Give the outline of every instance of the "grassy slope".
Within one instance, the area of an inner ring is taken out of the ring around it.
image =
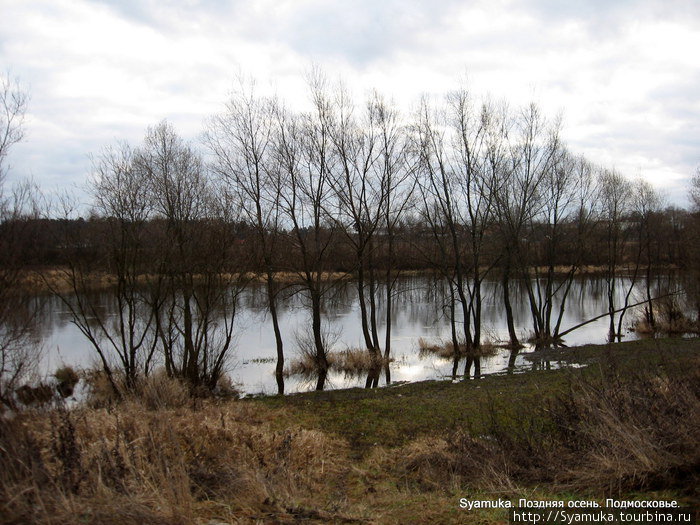
[[[673,367],[695,360],[700,349],[700,339],[675,339],[652,339],[607,345],[589,345],[567,349],[547,351],[553,362],[566,353],[569,361],[590,364],[585,368],[565,368],[554,370],[540,370],[510,375],[488,375],[478,381],[470,380],[455,384],[448,381],[428,381],[370,390],[360,388],[296,394],[283,397],[267,397],[248,401],[272,408],[284,408],[287,416],[277,421],[280,426],[296,423],[305,427],[321,429],[347,439],[354,451],[361,456],[375,445],[392,447],[403,445],[420,436],[441,435],[465,427],[472,433],[479,434],[494,411],[507,422],[532,405],[555,396],[568,386],[571,376],[601,374],[601,364],[606,363],[633,370],[650,366]]]
[[[697,493],[684,480],[697,480],[700,463],[695,437],[698,424],[682,416],[689,410],[699,414],[697,386],[700,340],[663,339],[550,351],[547,358],[587,363],[588,367],[495,376],[458,383],[431,381],[371,390],[356,389],[234,401],[194,401],[166,393],[173,380],[153,384],[154,404],[142,398],[106,408],[81,407],[73,411],[30,411],[0,430],[0,523],[155,523],[164,524],[237,523],[506,523],[504,510],[465,511],[459,508],[459,498],[600,499],[610,492],[604,483],[620,480],[646,488],[639,494],[625,489],[614,497],[675,499],[697,504]],[[587,471],[576,457],[597,454],[597,441],[605,446],[604,462]],[[561,429],[574,428],[574,436],[587,435],[581,448],[568,450]],[[637,456],[628,457],[626,435],[638,436],[643,446]],[[623,380],[645,370],[655,372],[636,382]],[[558,479],[551,474],[569,468],[574,477]],[[609,430],[623,439],[605,440]],[[634,418],[648,409],[651,418]],[[576,388],[575,404],[567,401]],[[604,411],[609,401],[614,411]]]
[[[500,493],[476,491],[453,486],[418,491],[408,480],[395,479],[382,470],[384,465],[376,458],[386,451],[429,437],[445,438],[461,428],[476,436],[493,426],[492,417],[500,419],[497,425],[517,431],[522,428],[521,415],[565,393],[573,380],[584,378],[599,379],[612,367],[623,373],[655,368],[667,371],[670,376],[689,367],[697,367],[700,355],[700,339],[650,339],[611,345],[588,345],[570,349],[548,351],[553,363],[563,355],[590,366],[536,371],[511,375],[490,375],[479,381],[467,381],[455,384],[447,381],[429,381],[373,390],[355,389],[297,394],[284,397],[267,397],[248,402],[279,410],[274,425],[281,428],[294,424],[325,431],[347,440],[359,473],[351,497],[363,503],[381,523],[451,523],[468,521],[472,523],[504,523],[504,512],[497,510],[465,511],[458,508],[459,498],[525,497],[531,499],[602,499],[601,491],[564,491],[546,486],[523,487]],[[683,491],[624,493],[625,499],[650,498],[675,499],[697,505],[698,500]]]

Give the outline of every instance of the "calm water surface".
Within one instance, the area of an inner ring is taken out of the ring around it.
[[[449,340],[450,330],[447,311],[447,286],[443,281],[424,276],[402,278],[398,284],[393,304],[391,381],[396,382],[451,378],[452,360],[432,355],[420,355],[417,340],[421,337],[429,341]],[[276,393],[274,373],[276,351],[271,322],[265,308],[265,295],[263,286],[252,286],[242,295],[237,316],[237,332],[235,349],[231,352],[230,375],[245,393]],[[96,362],[94,351],[87,340],[71,321],[70,314],[58,298],[46,297],[41,299],[42,309],[37,328],[44,350],[44,370],[51,371],[63,364],[85,368]],[[351,281],[338,286],[326,299],[324,311],[325,323],[335,350],[363,346],[356,287]],[[606,284],[601,278],[587,277],[576,280],[568,298],[562,328],[566,328],[606,312]],[[304,295],[296,294],[282,299],[279,310],[287,362],[297,357],[296,335],[304,333],[311,325]],[[502,303],[502,290],[497,282],[485,281],[484,286],[484,303],[482,331],[484,338],[495,342],[507,340],[507,325]],[[608,319],[603,318],[569,334],[564,342],[568,345],[606,342]],[[525,340],[531,331],[529,309],[521,282],[512,295],[516,327],[521,338]],[[526,347],[518,353],[514,366],[521,369],[540,366],[559,366],[559,363],[544,363],[539,356],[540,352]],[[482,374],[501,372],[507,369],[511,352],[503,348],[495,356],[482,359]],[[353,377],[331,371],[326,388],[343,388],[364,385],[365,377]],[[314,389],[315,380],[292,376],[287,379],[285,386],[287,393]],[[114,315],[115,307],[106,293],[95,296],[108,315]],[[380,341],[384,341],[385,304],[379,303]],[[623,301],[629,280],[621,278],[618,283],[619,301]],[[632,292],[630,303],[643,300],[640,286]],[[628,326],[638,313],[633,310],[627,313],[624,325]],[[632,339],[636,335],[626,330],[625,339]],[[386,384],[383,375],[380,384]]]

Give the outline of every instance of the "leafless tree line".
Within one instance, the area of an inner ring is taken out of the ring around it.
[[[239,253],[236,248],[236,230],[231,225],[237,223],[241,208],[237,197],[212,176],[193,147],[182,140],[166,121],[148,129],[142,144],[136,148],[124,143],[107,149],[94,161],[94,171],[90,186],[94,200],[94,214],[100,217],[99,227],[87,229],[68,227],[59,231],[67,254],[62,282],[71,283],[68,292],[49,283],[71,313],[75,324],[92,344],[108,379],[117,393],[135,387],[139,379],[149,373],[156,361],[162,363],[169,375],[181,378],[193,389],[214,390],[226,369],[226,360],[234,340],[234,323],[238,295],[243,287]],[[105,312],[100,299],[90,294],[96,283],[95,267],[106,270],[103,278],[114,281],[109,288],[116,305],[116,317]],[[93,246],[101,247],[99,262],[90,254]],[[63,201],[64,215],[69,216],[72,208]]]
[[[94,349],[106,376],[118,393],[127,391],[158,364],[196,389],[214,390],[223,373],[234,342],[237,299],[253,273],[263,278],[276,344],[278,393],[284,393],[285,345],[294,335],[281,333],[278,309],[281,291],[291,289],[306,296],[310,319],[307,342],[319,372],[317,388],[323,389],[328,371],[328,339],[324,329],[324,302],[335,286],[335,268],[354,275],[363,343],[376,366],[366,385],[377,386],[381,364],[391,357],[392,304],[398,279],[410,256],[415,267],[432,269],[449,283],[449,301],[444,307],[451,321],[455,376],[460,356],[466,356],[465,374],[480,375],[484,279],[500,281],[511,349],[521,347],[510,302],[515,279],[525,284],[533,339],[539,345],[557,344],[572,328],[562,326],[567,298],[583,265],[597,264],[605,276],[610,340],[620,336],[636,282],[646,280],[646,321],[655,324],[651,283],[654,266],[668,261],[668,215],[658,194],[646,181],[630,181],[615,170],[602,168],[571,152],[562,140],[560,119],[548,118],[535,103],[516,109],[460,88],[439,100],[423,99],[414,115],[403,115],[391,101],[373,91],[359,104],[347,89],[314,72],[309,81],[310,110],[293,112],[280,98],[258,95],[253,85],[240,84],[221,113],[210,117],[203,134],[203,151],[186,141],[165,121],[148,129],[141,145],[115,144],[95,158],[89,187],[93,200],[90,221],[69,220],[74,210],[69,199],[61,199],[56,244],[68,290],[53,287]],[[21,138],[20,120],[27,103],[5,86],[6,130],[0,157],[5,160],[7,147]],[[118,315],[109,315],[91,292],[99,278],[107,280]],[[27,208],[3,204],[3,227],[22,223],[6,211]],[[622,305],[618,302],[621,273],[628,277]],[[3,273],[14,266],[3,263]]]
[[[31,303],[18,292],[22,269],[33,256],[33,247],[30,240],[35,230],[34,220],[39,214],[35,189],[29,181],[11,186],[6,185],[6,177],[9,170],[8,156],[11,148],[23,139],[24,133],[22,126],[28,104],[28,96],[18,81],[7,74],[0,74],[0,406],[7,404],[13,391],[31,376],[40,352],[37,343],[32,337],[32,326],[35,313]]]

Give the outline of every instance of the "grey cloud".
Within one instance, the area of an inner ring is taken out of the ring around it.
[[[425,34],[439,35],[450,15],[461,4],[456,0],[441,2],[438,7],[433,3],[423,0],[392,0],[381,2],[362,0],[352,3],[335,0],[301,7],[288,18],[275,17],[274,11],[263,23],[257,23],[247,29],[253,37],[260,36],[287,44],[302,56],[312,58],[330,57],[343,59],[357,66],[367,65],[375,60],[391,56],[398,50],[409,50],[418,45]]]
[[[580,23],[585,27],[591,38],[610,38],[617,34],[622,28],[640,20],[669,20],[687,23],[692,20],[696,24],[700,23],[700,4],[695,0],[589,0],[571,1],[549,0],[514,0],[511,5],[522,12],[536,17],[544,24],[556,24],[572,21]]]
[[[234,74],[235,63],[226,71],[226,60],[235,60],[237,51],[231,42],[243,42],[249,52],[269,52],[271,43],[284,57],[297,55],[325,66],[341,60],[359,75],[370,66],[385,68],[426,65],[422,70],[457,78],[464,67],[476,78],[497,73],[496,78],[507,78],[504,96],[531,89],[523,63],[544,63],[543,89],[576,106],[580,94],[594,105],[579,112],[590,135],[571,147],[611,151],[620,157],[661,159],[665,169],[690,174],[698,163],[700,109],[696,100],[700,77],[697,67],[684,71],[663,70],[663,78],[676,78],[648,94],[644,105],[635,107],[611,94],[614,73],[620,66],[645,71],[665,65],[645,63],[646,57],[629,56],[630,49],[616,45],[615,37],[635,20],[681,21],[686,27],[700,24],[700,2],[647,0],[561,2],[553,0],[514,0],[505,7],[488,2],[405,0],[342,2],[338,0],[303,2],[291,9],[276,9],[273,1],[265,12],[254,2],[202,0],[183,3],[130,0],[89,0],[89,5],[107,6],[118,18],[150,27],[175,42],[187,31],[208,44],[202,48],[212,53],[212,62],[205,56],[178,70],[179,61],[165,56],[143,61],[111,56],[113,70],[123,71],[125,78],[139,78],[152,89],[150,97],[172,98],[172,105],[158,108],[187,129],[199,128],[202,104],[193,109],[185,101],[203,99],[215,91],[210,85],[224,82],[220,77]],[[83,181],[89,169],[88,154],[117,139],[139,142],[155,110],[142,100],[58,98],[51,88],[61,74],[85,58],[43,52],[43,41],[40,34],[12,35],[0,26],[0,59],[13,65],[8,53],[22,37],[23,46],[39,50],[23,58],[24,64],[15,72],[31,87],[34,122],[28,120],[28,142],[17,149],[12,161],[18,175],[34,174],[49,186]],[[663,133],[625,117],[647,111],[676,127]],[[492,14],[494,23],[486,19],[480,27],[467,18],[461,27],[455,24],[456,16],[472,9]],[[96,121],[92,117],[102,110],[125,117],[121,123]],[[557,59],[580,47],[593,51],[581,55],[585,63]],[[555,30],[569,21],[580,23],[584,33],[563,34]],[[298,65],[278,64],[271,76]],[[593,86],[600,91],[600,104],[589,90]],[[499,15],[516,24],[497,24]],[[410,93],[415,87],[399,86]],[[611,39],[602,46],[597,46],[600,40]],[[557,51],[553,61],[550,50]]]
[[[228,12],[234,5],[245,0],[230,1],[220,0],[198,0],[192,1],[187,4],[176,0],[88,0],[94,4],[107,6],[122,17],[135,22],[155,27],[166,28],[172,16],[185,20],[190,17],[205,13],[212,14]],[[167,18],[163,16],[165,12],[171,14]]]

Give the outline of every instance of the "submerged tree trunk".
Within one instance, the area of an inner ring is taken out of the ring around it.
[[[312,312],[312,329],[316,356],[315,356],[319,374],[316,390],[323,390],[328,370],[328,363],[323,339],[321,321],[321,301],[319,292],[316,290],[311,290]]]
[[[503,297],[510,342],[510,348],[515,349],[521,347],[515,328],[513,310],[510,298],[510,262],[508,258],[505,268],[504,268],[502,277]]]
[[[456,314],[455,300],[454,287],[451,281],[450,284],[450,302],[449,306],[450,318],[451,338],[453,347],[453,359],[452,376],[453,380],[456,380],[461,353],[457,334],[455,314]]]
[[[278,395],[284,395],[284,346],[281,334],[277,312],[276,295],[276,287],[272,271],[268,268],[267,275],[267,283],[268,305],[272,322],[275,337],[277,358],[276,363],[275,374],[278,390]]]

